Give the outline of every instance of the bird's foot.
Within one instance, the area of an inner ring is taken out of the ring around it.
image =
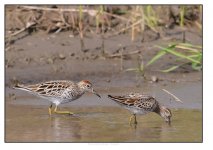
[[[59,114],[63,114],[74,115],[74,113],[69,111],[54,111],[54,113]]]

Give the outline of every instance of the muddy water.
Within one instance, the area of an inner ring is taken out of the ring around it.
[[[6,132],[5,136],[6,142],[202,142],[202,85],[200,81],[196,83],[188,83],[171,85],[166,88],[178,95],[184,102],[184,104],[169,101],[168,95],[162,94],[161,87],[149,88],[151,91],[155,91],[154,93],[159,101],[172,109],[173,116],[171,125],[166,124],[157,114],[151,113],[144,116],[137,116],[138,124],[137,126],[127,124],[129,122],[130,112],[118,106],[114,103],[107,99],[107,96],[105,92],[101,93],[103,99],[99,99],[93,95],[87,94],[77,101],[75,101],[66,105],[61,105],[60,110],[70,110],[74,112],[75,116],[61,115],[54,115],[49,118],[48,111],[48,102],[20,91],[13,91],[17,95],[16,100],[12,100],[7,97],[6,100],[6,123],[5,121]],[[109,91],[112,94],[123,94],[131,90],[127,88],[125,89],[120,89]],[[11,91],[12,90],[6,89],[6,93]],[[134,91],[140,91],[140,89],[134,89]]]
[[[190,110],[182,109],[173,109],[173,120],[171,125],[166,124],[159,116],[153,113],[143,116],[137,116],[138,124],[137,126],[127,124],[130,116],[129,112],[117,107],[97,107],[75,108],[69,107],[63,109],[68,109],[77,113],[73,116],[61,115],[54,115],[50,118],[47,114],[47,108],[42,107],[20,106],[10,106],[7,110],[8,116],[6,120],[6,141],[9,142],[202,142],[202,114],[200,110],[194,109]]]

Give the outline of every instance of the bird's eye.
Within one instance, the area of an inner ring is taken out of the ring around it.
[[[90,86],[91,85],[87,85],[88,89]]]

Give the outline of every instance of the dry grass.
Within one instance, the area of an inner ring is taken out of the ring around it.
[[[85,32],[89,32],[99,34],[105,33],[105,37],[111,36],[125,32],[129,32],[131,35],[131,39],[134,40],[136,36],[144,32],[144,30],[152,30],[155,32],[159,32],[158,27],[169,27],[173,25],[178,25],[182,27],[189,25],[194,25],[201,29],[202,27],[202,6],[197,5],[191,6],[154,6],[150,5],[116,6],[99,5],[93,6],[61,6],[63,5],[55,6],[41,6],[11,5],[6,5],[6,24],[7,36],[13,36],[21,30],[25,29],[30,29],[34,31],[43,30],[50,34],[52,32],[57,33],[62,31],[71,30],[74,34],[78,34],[82,37]],[[29,24],[35,24],[32,26],[26,26]]]

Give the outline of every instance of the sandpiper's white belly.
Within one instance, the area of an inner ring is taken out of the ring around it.
[[[56,105],[67,103],[68,103],[77,99],[83,95],[77,95],[79,96],[71,97],[63,98],[51,97],[39,96],[42,98],[46,99],[52,103],[54,103]]]
[[[146,114],[150,112],[151,111],[146,111],[142,109],[138,109],[133,107],[126,107],[126,109],[127,109],[135,114],[145,115]]]

